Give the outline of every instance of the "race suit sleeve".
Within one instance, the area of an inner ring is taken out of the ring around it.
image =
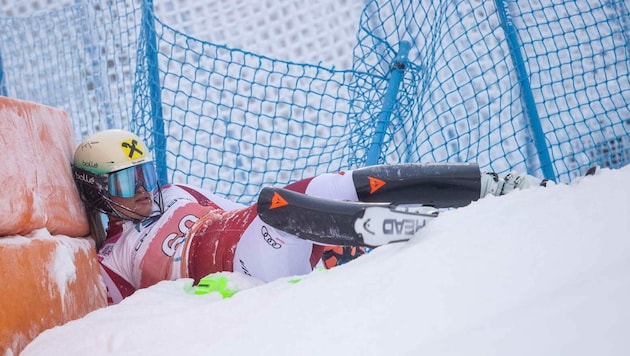
[[[106,287],[107,295],[107,300],[109,305],[116,304],[118,303],[135,292],[135,288],[128,282],[120,276],[106,267],[102,265],[100,267],[101,273],[104,283]]]
[[[122,232],[122,221],[114,221],[110,220],[109,223],[108,232],[111,234],[97,255],[100,266],[100,270],[106,289],[108,304],[116,304],[133,293],[136,289],[125,278],[107,266],[108,252],[121,236]]]

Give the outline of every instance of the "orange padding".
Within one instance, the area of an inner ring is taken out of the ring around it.
[[[45,229],[33,232],[29,237],[15,236],[0,239],[0,348],[6,354],[9,350],[16,355],[41,332],[47,329],[81,317],[89,312],[107,305],[105,287],[102,281],[93,243],[87,238],[71,238],[63,236],[51,236]]]
[[[85,236],[89,233],[87,218],[73,181],[70,165],[72,161],[75,145],[71,123],[65,111],[34,103],[12,99],[0,96],[0,187],[2,202],[0,206],[0,236],[27,234],[35,229],[46,228],[54,235]]]

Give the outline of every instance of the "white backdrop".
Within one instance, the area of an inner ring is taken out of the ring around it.
[[[155,0],[154,4],[156,13],[163,22],[177,30],[202,40],[237,48],[274,58],[297,62],[319,64],[340,69],[352,68],[352,51],[355,45],[360,14],[365,4],[365,0],[210,0],[203,1],[193,0]],[[41,11],[54,9],[75,3],[71,0],[0,0],[0,13],[4,16],[26,16]]]

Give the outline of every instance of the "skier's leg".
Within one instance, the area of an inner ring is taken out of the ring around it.
[[[481,172],[477,164],[459,163],[432,163],[428,164],[405,164],[377,165],[339,173],[328,173],[294,183],[285,188],[319,197],[338,200],[370,202],[391,202],[399,204],[420,204],[440,208],[461,207],[487,195],[504,195],[516,189],[524,189],[536,186],[545,186],[553,183],[530,175],[513,173],[501,176],[491,172]]]
[[[258,215],[265,223],[301,238],[325,245],[378,246],[397,241],[405,241],[416,235],[420,229],[437,216],[438,210],[432,207],[413,205],[402,205],[386,202],[360,202],[342,201],[307,195],[281,188],[266,187],[261,190],[257,205]]]
[[[307,274],[312,271],[314,265],[321,257],[321,253],[313,255],[313,243],[282,231],[264,223],[258,216],[252,222],[245,231],[236,246],[233,268],[236,271],[244,273],[264,281],[270,281],[284,277]]]
[[[380,201],[393,202],[401,204],[412,203],[427,205],[440,208],[447,207],[459,207],[467,205],[471,202],[487,195],[504,195],[516,189],[525,189],[537,186],[544,186],[553,183],[530,175],[520,174],[513,172],[503,176],[493,173],[482,173],[477,164],[434,163],[436,164],[406,164],[373,166],[354,170],[352,174],[359,200],[367,202],[372,201]]]
[[[283,188],[286,189],[322,198],[334,199],[335,200],[358,201],[358,197],[354,185],[352,175],[352,171],[347,172],[331,173],[326,173],[290,184]]]
[[[337,173],[328,173],[294,183],[284,188],[322,198],[350,201],[377,202],[392,202],[400,204],[419,204],[437,207],[457,207],[466,205],[479,198],[481,172],[477,164],[460,164],[445,163],[441,164],[398,164],[378,165]]]
[[[338,173],[328,173],[296,182],[285,187],[287,189],[319,197],[337,200],[354,201],[358,201],[358,197],[355,190],[351,172],[342,172]],[[320,256],[326,256],[326,260],[322,260],[326,268],[330,268],[347,262],[358,257],[366,252],[366,248],[359,246],[344,246],[313,244],[313,248],[311,256],[311,264],[314,266],[318,261]]]
[[[215,212],[205,215],[190,229],[190,233],[184,249],[182,265],[186,267],[186,271],[182,271],[182,275],[191,278],[197,281],[208,274],[223,271],[234,271],[241,272],[265,281],[269,281],[277,278],[308,273],[321,258],[323,247],[281,231],[262,222],[256,213],[256,204],[247,208],[223,212]]]

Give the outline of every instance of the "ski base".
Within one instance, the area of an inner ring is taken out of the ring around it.
[[[431,220],[437,217],[437,210],[431,207],[421,206],[407,206],[388,203],[373,203],[341,201],[316,197],[280,188],[267,188],[262,189],[258,201],[258,214],[264,222],[283,231],[293,234],[301,238],[322,244],[335,245],[364,246],[377,246],[400,241],[406,241],[419,235],[421,229]]]

